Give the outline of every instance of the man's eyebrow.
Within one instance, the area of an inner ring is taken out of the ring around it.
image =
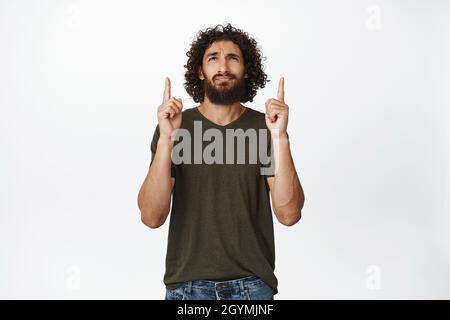
[[[240,58],[241,57],[237,54],[233,53],[229,53],[228,55],[227,53],[227,56],[231,56]]]
[[[207,58],[211,56],[215,56],[219,54],[219,52],[215,51],[216,52],[212,52],[207,54]],[[241,57],[237,54],[233,53],[228,53],[227,56],[231,56],[240,58]]]

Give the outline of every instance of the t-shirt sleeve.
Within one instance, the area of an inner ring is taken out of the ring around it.
[[[158,124],[155,129],[151,144],[151,158],[150,167],[154,159],[156,153],[158,140],[159,140],[160,133],[159,128],[159,124]],[[172,161],[171,166],[171,177],[175,178],[175,172],[176,172],[174,163]]]

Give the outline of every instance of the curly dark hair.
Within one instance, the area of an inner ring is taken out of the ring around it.
[[[198,74],[199,68],[202,64],[203,57],[206,50],[213,42],[223,40],[229,40],[239,46],[244,58],[245,71],[247,75],[245,83],[246,87],[246,92],[241,102],[252,102],[258,88],[264,88],[266,83],[270,81],[263,70],[264,67],[262,63],[265,59],[255,40],[245,32],[239,29],[235,28],[229,22],[224,26],[220,24],[198,32],[195,39],[191,44],[191,48],[186,54],[188,58],[187,64],[183,66],[188,70],[185,73],[185,81],[184,86],[188,94],[192,97],[195,102],[203,102],[205,93],[202,80],[200,80]]]

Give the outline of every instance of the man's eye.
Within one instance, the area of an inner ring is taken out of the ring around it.
[[[216,59],[216,57],[211,57],[210,60]]]

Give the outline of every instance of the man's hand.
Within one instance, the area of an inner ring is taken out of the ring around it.
[[[172,135],[176,129],[180,128],[182,117],[182,109],[183,107],[181,99],[171,97],[170,79],[166,77],[162,104],[158,108],[157,114],[160,132],[160,137],[171,139]]]
[[[277,99],[272,98],[267,100],[265,104],[266,108],[266,124],[271,133],[277,135],[285,134],[287,129],[288,119],[288,105],[284,101],[284,77],[280,78],[278,90]]]

